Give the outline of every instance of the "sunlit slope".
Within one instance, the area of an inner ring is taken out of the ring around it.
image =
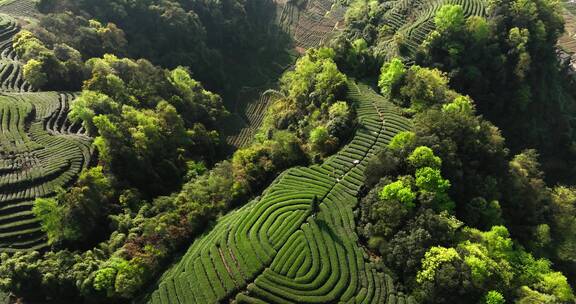
[[[357,202],[356,196],[363,182],[363,174],[370,156],[387,144],[395,134],[410,127],[409,121],[399,115],[396,107],[364,85],[350,83],[348,98],[357,104],[359,125],[353,140],[337,154],[321,165],[287,170],[265,191],[261,197],[242,208],[223,217],[212,231],[195,241],[181,260],[162,276],[155,290],[147,300],[151,303],[212,303],[221,301],[234,300],[239,303],[325,303],[337,301],[384,303],[389,300],[403,304],[406,300],[402,294],[397,294],[390,278],[376,271],[367,260],[366,254],[359,244],[355,229],[353,210]],[[319,213],[311,215],[311,202],[316,199],[320,204]]]
[[[283,1],[276,1],[278,6],[278,22],[286,33],[292,37],[295,46],[300,52],[312,47],[318,47],[329,39],[338,29],[343,22],[346,8],[340,5],[338,1],[330,0],[311,0],[305,1],[301,0]]]

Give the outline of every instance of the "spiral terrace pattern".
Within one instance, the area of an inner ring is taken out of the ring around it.
[[[225,216],[211,232],[194,242],[184,257],[171,269],[164,274],[148,301],[152,303],[211,303],[233,300],[239,303],[328,303],[337,301],[369,303],[404,303],[410,299],[395,291],[391,278],[377,272],[366,259],[366,253],[358,244],[353,213],[353,209],[357,202],[356,196],[363,182],[363,174],[370,156],[387,144],[397,132],[409,129],[410,122],[398,114],[398,109],[366,86],[350,83],[348,98],[355,103],[360,123],[352,142],[320,166],[316,165],[306,168],[294,168],[286,171],[257,199],[240,209]],[[318,215],[310,215],[310,205],[315,196],[321,202]]]
[[[12,37],[20,30],[14,18],[0,14],[0,252],[6,252],[22,250],[37,250],[46,246],[46,237],[34,215],[31,211],[35,198],[53,196],[57,188],[69,186],[75,181],[82,169],[88,166],[92,152],[91,140],[81,125],[71,123],[67,118],[69,106],[74,97],[74,94],[50,92],[28,92],[33,90],[31,86],[23,80],[22,67],[12,47]],[[11,5],[17,6],[20,1],[12,1]]]

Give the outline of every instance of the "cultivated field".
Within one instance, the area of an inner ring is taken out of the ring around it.
[[[303,54],[308,48],[320,46],[330,38],[338,29],[344,18],[345,8],[337,4],[332,0],[309,0],[307,1],[277,1],[277,21],[285,32],[289,34],[293,41],[294,50],[297,55]],[[261,125],[263,117],[270,102],[270,95],[264,94],[271,86],[263,86],[265,87],[245,88],[240,91],[237,101],[232,111],[233,117],[230,127],[225,130],[226,142],[234,148],[242,148],[251,142],[256,132]],[[278,71],[284,71],[291,66],[278,67]],[[295,61],[297,56],[293,56]]]
[[[14,19],[5,15],[1,15],[0,30],[0,252],[35,249],[40,249],[46,245],[46,238],[31,210],[36,198],[54,195],[57,189],[69,186],[74,182],[81,170],[88,165],[92,152],[91,141],[82,126],[70,123],[67,118],[68,109],[74,97],[72,94],[51,92],[28,92],[34,89],[22,78],[22,66],[14,52],[11,42],[12,37],[20,30]],[[6,5],[17,5],[20,1]]]
[[[31,210],[35,198],[54,195],[58,188],[66,188],[74,182],[81,170],[88,165],[92,151],[91,140],[85,133],[82,127],[69,122],[66,117],[67,112],[72,95],[51,92],[41,93],[5,93],[0,98],[0,235],[0,251],[11,251],[25,249],[38,249],[45,246],[45,236]]]
[[[162,276],[155,290],[147,300],[151,303],[209,303],[233,301],[237,303],[333,303],[337,302],[388,303],[412,303],[410,299],[395,290],[391,278],[378,272],[367,259],[367,253],[359,246],[355,228],[353,209],[357,203],[357,195],[363,183],[363,174],[370,156],[387,144],[396,133],[410,128],[410,123],[398,114],[398,109],[367,86],[349,83],[349,99],[357,103],[359,126],[352,142],[320,166],[302,167],[290,169],[281,174],[261,196],[245,206],[223,217],[210,232],[195,241],[181,260]],[[313,201],[319,202],[318,214],[310,214]]]
[[[278,9],[278,22],[282,27],[284,31],[290,34],[298,51],[302,52],[309,48],[319,46],[329,39],[343,21],[346,9],[332,0],[293,0],[291,1],[277,1]]]
[[[562,50],[572,55],[576,52],[576,3],[568,1],[565,1],[564,4],[563,16],[565,21],[565,33],[560,38],[558,43]]]
[[[231,125],[239,129],[229,132],[234,135],[229,135],[226,139],[227,143],[237,148],[247,147],[252,141],[255,135],[262,124],[266,110],[274,97],[270,91],[266,91],[262,92],[264,88],[251,88],[240,93],[241,99],[237,104],[238,109],[233,109],[237,116]]]
[[[0,17],[0,91],[5,92],[26,92],[34,90],[23,78],[23,65],[18,59],[12,46],[12,37],[19,31],[19,27],[14,19],[7,15],[2,14]]]
[[[34,17],[38,12],[36,8],[35,1],[33,0],[0,0],[0,13],[7,14],[16,17]]]
[[[485,9],[486,0],[435,0],[431,1],[423,0],[398,0],[386,2],[391,7],[384,16],[385,23],[392,30],[403,38],[402,40],[411,52],[419,48],[430,32],[435,29],[434,21],[434,17],[437,11],[445,4],[456,4],[461,5],[464,9],[466,16],[484,16],[486,13]]]

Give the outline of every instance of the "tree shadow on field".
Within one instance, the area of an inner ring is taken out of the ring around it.
[[[327,233],[335,242],[343,248],[345,249],[345,247],[344,243],[341,238],[330,225],[326,220],[320,218],[316,218],[315,221],[320,231]]]

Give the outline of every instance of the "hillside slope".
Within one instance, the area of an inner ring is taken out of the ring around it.
[[[88,166],[93,150],[90,139],[83,128],[78,124],[72,124],[67,118],[67,113],[74,94],[51,92],[28,92],[34,90],[23,78],[23,67],[12,47],[12,38],[20,29],[14,18],[6,15],[0,15],[0,110],[0,252],[10,252],[18,250],[40,249],[46,246],[46,237],[32,211],[33,202],[38,197],[45,197],[54,195],[57,189],[71,185],[82,170]],[[21,1],[15,1],[5,5],[18,5]],[[0,11],[4,11],[5,6],[0,6]]]
[[[336,301],[349,301],[381,303],[397,298],[400,303],[405,302],[404,295],[396,293],[391,278],[376,271],[366,259],[366,253],[359,244],[355,229],[353,209],[357,202],[357,195],[363,183],[363,174],[370,156],[387,144],[396,133],[409,128],[410,123],[398,114],[398,109],[367,86],[350,83],[348,98],[357,104],[359,123],[354,139],[344,148],[321,165],[287,170],[256,200],[222,218],[211,232],[194,242],[182,259],[161,277],[155,290],[147,300],[151,303],[210,303],[233,299],[240,303],[326,303]],[[311,214],[311,206],[315,201],[320,204],[318,214]]]
[[[276,1],[277,16],[276,21],[284,33],[291,37],[292,57],[292,62],[287,65],[281,66],[277,64],[277,75],[269,75],[268,79],[276,79],[284,71],[290,68],[298,56],[304,53],[307,49],[320,46],[326,42],[336,33],[344,18],[345,8],[331,0],[309,0],[300,5],[295,1]],[[230,110],[233,115],[230,125],[225,127],[226,141],[229,145],[235,148],[246,147],[252,140],[262,122],[262,118],[270,103],[270,95],[263,94],[269,89],[274,88],[273,82],[268,84],[256,87],[246,87],[241,90]]]
[[[431,1],[415,0],[398,0],[396,1],[387,1],[381,5],[385,12],[377,18],[363,16],[362,18],[378,20],[377,24],[382,26],[378,31],[371,29],[373,33],[367,34],[366,28],[361,27],[353,30],[353,36],[366,38],[370,37],[379,41],[368,41],[369,46],[373,43],[375,47],[389,57],[395,57],[400,55],[406,57],[408,61],[413,61],[413,56],[423,44],[428,36],[435,28],[434,18],[439,9],[444,5],[461,5],[464,11],[466,17],[473,16],[486,16],[486,12],[487,0],[435,0]],[[352,28],[356,28],[355,24]]]

